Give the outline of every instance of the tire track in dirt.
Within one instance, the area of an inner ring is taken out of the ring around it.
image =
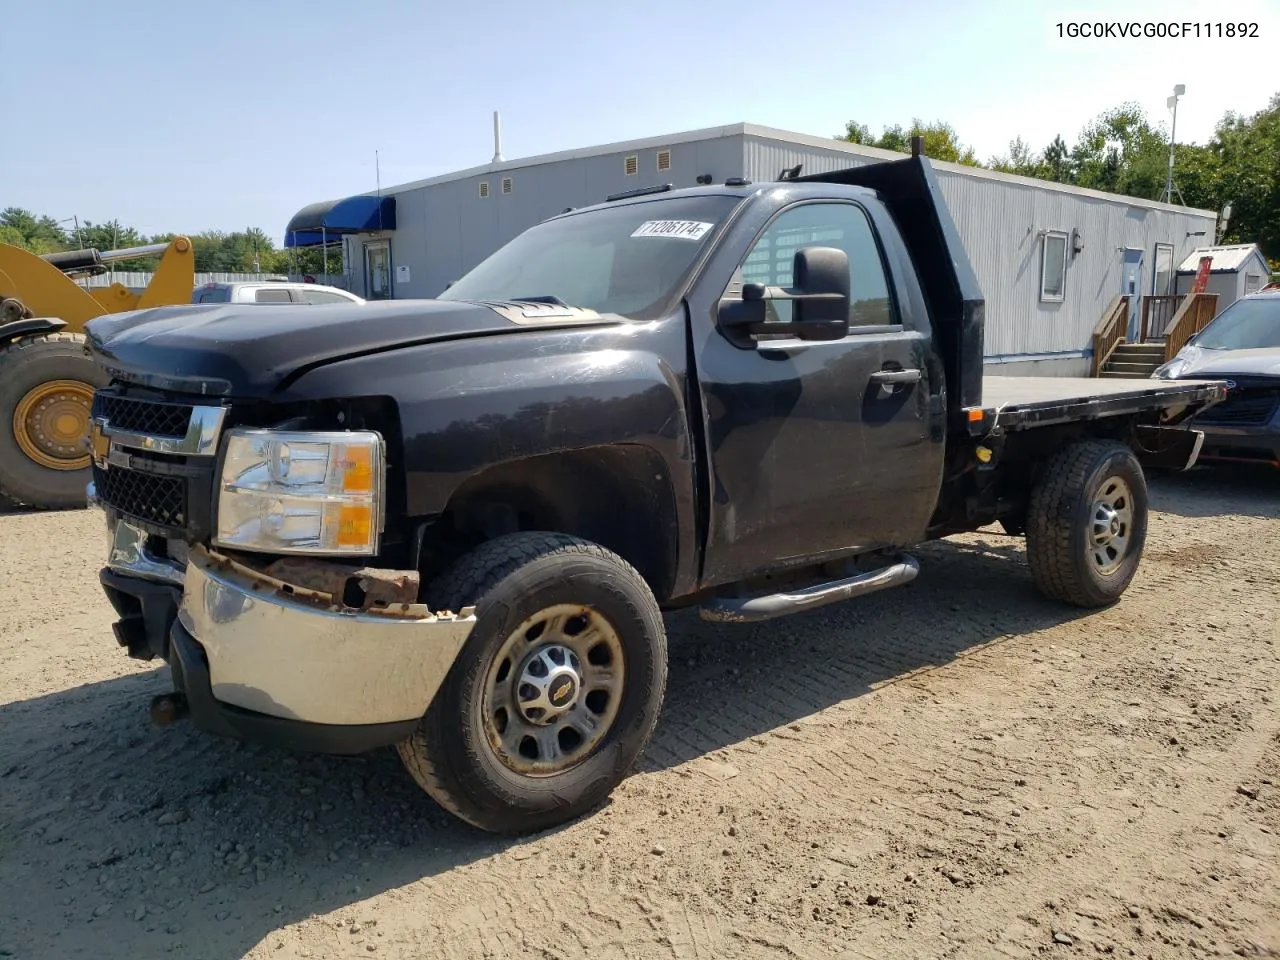
[[[1036,599],[1018,542],[983,534],[922,549],[922,575],[913,586],[774,625],[735,630],[701,623],[687,613],[671,617],[671,698],[646,761],[602,812],[563,829],[513,843],[462,830],[417,794],[390,755],[346,761],[297,757],[215,741],[184,726],[159,732],[145,726],[144,701],[165,682],[115,649],[95,581],[98,526],[86,515],[0,516],[0,528],[17,551],[63,536],[46,573],[63,579],[75,610],[48,609],[22,594],[0,609],[0,636],[19,638],[20,649],[0,643],[0,884],[18,896],[0,905],[0,946],[17,956],[351,957],[775,957],[1006,956],[1094,952],[1093,942],[1144,955],[1208,955],[1255,941],[1280,943],[1277,871],[1277,745],[1275,618],[1280,614],[1280,501],[1245,489],[1214,493],[1180,479],[1157,489],[1149,561],[1122,604],[1086,617]],[[1074,947],[1053,944],[1053,929],[1070,930]],[[24,567],[7,549],[0,570]],[[1233,550],[1211,549],[1226,532]]]

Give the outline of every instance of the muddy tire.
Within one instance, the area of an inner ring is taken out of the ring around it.
[[[477,623],[414,735],[396,747],[406,768],[421,787],[445,809],[475,827],[495,833],[526,833],[565,823],[599,806],[632,768],[650,739],[664,698],[667,668],[665,628],[654,596],[640,575],[620,557],[593,543],[558,533],[522,533],[497,538],[466,555],[428,590],[432,608],[457,610],[475,604]]]
[[[1057,453],[1046,465],[1031,495],[1026,534],[1029,563],[1036,586],[1045,596],[1083,607],[1100,607],[1115,602],[1127,589],[1136,572],[1145,543],[1148,511],[1148,491],[1141,466],[1128,446],[1116,441],[1091,440],[1074,443]]]
[[[109,380],[84,352],[83,337],[66,332],[23,338],[0,347],[0,499],[35,508],[70,508],[86,506],[86,487],[90,479],[88,440],[89,408],[94,390]]]

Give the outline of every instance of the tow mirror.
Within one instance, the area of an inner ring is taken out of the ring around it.
[[[793,282],[791,288],[773,287],[757,283],[744,284],[741,300],[723,300],[719,309],[719,321],[722,327],[744,329],[752,335],[783,334],[806,340],[833,340],[843,338],[848,332],[851,296],[848,254],[836,247],[805,247],[795,253],[793,263]],[[766,301],[792,301],[792,319],[788,322],[767,322],[766,317]]]

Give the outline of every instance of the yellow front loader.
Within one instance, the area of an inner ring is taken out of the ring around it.
[[[190,303],[195,284],[194,251],[189,238],[178,237],[168,243],[111,251],[83,250],[38,256],[15,246],[0,244],[0,499],[36,508],[84,507],[91,460],[88,444],[90,412],[94,389],[107,381],[84,352],[84,325],[96,316],[156,306]],[[73,278],[105,272],[107,263],[158,255],[162,256],[151,283],[138,295],[117,282],[106,288],[86,290]]]

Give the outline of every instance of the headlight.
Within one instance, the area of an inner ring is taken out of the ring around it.
[[[383,523],[384,449],[380,436],[371,432],[284,432],[244,429],[228,431],[219,488],[214,542],[217,546],[265,552],[369,555],[376,554]]]
[[[1180,357],[1176,357],[1159,367],[1151,373],[1153,377],[1161,379],[1173,379],[1180,375],[1187,365],[1188,361],[1184,358]]]

